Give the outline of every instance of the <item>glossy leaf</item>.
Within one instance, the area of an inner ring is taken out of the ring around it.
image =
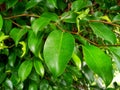
[[[93,31],[96,35],[97,36],[103,39],[104,40],[105,40],[111,43],[111,44],[115,44],[116,42],[116,37],[114,33],[106,26],[102,23],[98,22],[93,22],[89,24]]]
[[[32,27],[32,28],[36,35],[38,32],[39,31],[43,29],[43,28],[49,24],[50,21],[51,20],[43,17],[41,17],[39,18],[33,22]]]
[[[42,47],[42,40],[43,36],[41,32],[39,33],[37,34],[39,35],[35,35],[35,34],[32,30],[30,31],[29,31],[28,44],[29,49],[30,49],[35,56],[40,58],[41,60],[42,58],[40,52],[42,48],[41,45]]]
[[[10,33],[10,36],[15,42],[16,47],[19,41],[27,32],[27,30],[25,29],[13,28]]]
[[[1,14],[0,16],[0,31],[1,31],[3,24],[3,20]]]
[[[66,67],[66,66],[70,59],[72,55],[74,47],[74,39],[72,35],[68,33],[63,32],[58,30],[54,30],[56,31],[51,32],[47,38],[47,39],[44,46],[44,51],[43,51],[45,62],[47,65],[51,73],[56,77],[61,75],[64,71]]]
[[[18,70],[18,76],[20,77],[21,81],[24,81],[29,75],[32,69],[33,64],[31,60],[27,60],[23,62],[20,66]]]
[[[23,41],[22,41],[18,43],[22,45],[22,52],[23,52],[21,56],[22,57],[25,55],[26,51],[26,43]]]
[[[81,61],[79,57],[74,53],[72,54],[72,58],[74,62],[78,69],[81,69]]]
[[[73,2],[71,8],[73,11],[78,11],[87,6],[88,6],[92,5],[90,1],[86,0],[87,1],[83,0],[77,0]]]
[[[44,76],[44,68],[41,61],[39,59],[35,58],[34,59],[34,67],[37,73],[42,77]]]
[[[34,7],[40,2],[43,0],[29,0],[31,1],[27,2],[26,6],[26,10],[30,9]]]
[[[40,18],[37,19],[33,22],[32,27],[33,30],[35,34],[39,33],[37,32],[40,31],[47,26],[50,22],[50,21],[54,21],[57,20],[58,16],[56,14],[48,12],[43,13],[40,17]]]
[[[83,46],[83,52],[84,58],[86,62],[90,69],[91,69],[103,79],[107,87],[109,84],[110,84],[113,78],[112,67],[112,62],[109,56],[107,55],[102,51],[98,48],[94,46],[90,45],[86,45],[88,46]]]

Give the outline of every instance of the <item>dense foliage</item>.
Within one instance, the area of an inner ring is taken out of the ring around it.
[[[120,71],[120,24],[120,4],[119,0],[0,0],[0,75],[0,90],[98,90],[102,89],[109,90],[115,90],[119,89],[120,82],[114,81],[115,73]]]

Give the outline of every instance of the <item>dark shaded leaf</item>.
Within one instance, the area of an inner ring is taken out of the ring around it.
[[[116,37],[114,33],[105,25],[103,23],[97,22],[93,22],[89,24],[93,31],[96,35],[104,40],[105,40],[111,43],[111,44],[115,44],[116,42]]]
[[[24,35],[27,33],[27,30],[25,29],[13,28],[10,33],[10,36],[15,42],[16,47],[18,43],[23,36]]]

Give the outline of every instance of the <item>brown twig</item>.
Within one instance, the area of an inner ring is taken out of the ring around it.
[[[40,16],[33,14],[19,14],[21,15],[17,15],[8,17],[4,17],[4,19],[11,19],[20,17],[27,16],[31,17],[35,17],[39,18]]]
[[[24,28],[22,26],[17,23],[13,21],[12,22],[13,24],[20,28]]]
[[[118,27],[120,27],[120,25],[109,22],[97,20],[89,20],[89,22],[99,22],[107,24]]]

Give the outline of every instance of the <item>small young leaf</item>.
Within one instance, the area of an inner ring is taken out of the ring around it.
[[[41,61],[39,59],[35,58],[34,59],[34,67],[37,73],[42,77],[44,76],[44,68]]]
[[[54,30],[56,31],[51,32],[47,38],[46,42],[45,43],[43,52],[44,56],[45,62],[47,65],[50,71],[55,77],[59,76],[63,73],[65,69],[67,64],[72,56],[72,55],[74,48],[74,39],[72,35],[68,33],[63,32],[58,30]]]
[[[3,24],[3,20],[1,14],[0,16],[0,31],[1,31]]]
[[[102,23],[98,22],[93,22],[89,24],[95,34],[99,37],[111,43],[111,44],[115,44],[116,42],[116,37],[114,33],[106,26]]]
[[[72,58],[75,64],[80,71],[81,68],[81,61],[79,57],[74,53],[72,54]]]
[[[20,77],[21,81],[23,81],[28,77],[31,72],[33,64],[31,60],[27,60],[23,62],[20,66],[18,70],[18,76]]]
[[[109,56],[107,55],[102,51],[98,48],[94,46],[90,45],[85,45],[87,46],[83,46],[83,52],[84,58],[86,62],[90,69],[91,69],[103,79],[107,87],[109,84],[110,84],[113,78],[112,67],[112,62]]]
[[[0,42],[1,42],[9,38],[9,36],[8,35],[4,35],[4,33],[0,31]]]
[[[11,38],[12,38],[15,42],[16,47],[19,41],[23,36],[24,35],[27,33],[27,30],[25,29],[13,28],[10,33]]]
[[[18,43],[22,45],[22,50],[23,52],[21,56],[22,57],[25,55],[26,51],[26,43],[23,41],[22,41]]]

